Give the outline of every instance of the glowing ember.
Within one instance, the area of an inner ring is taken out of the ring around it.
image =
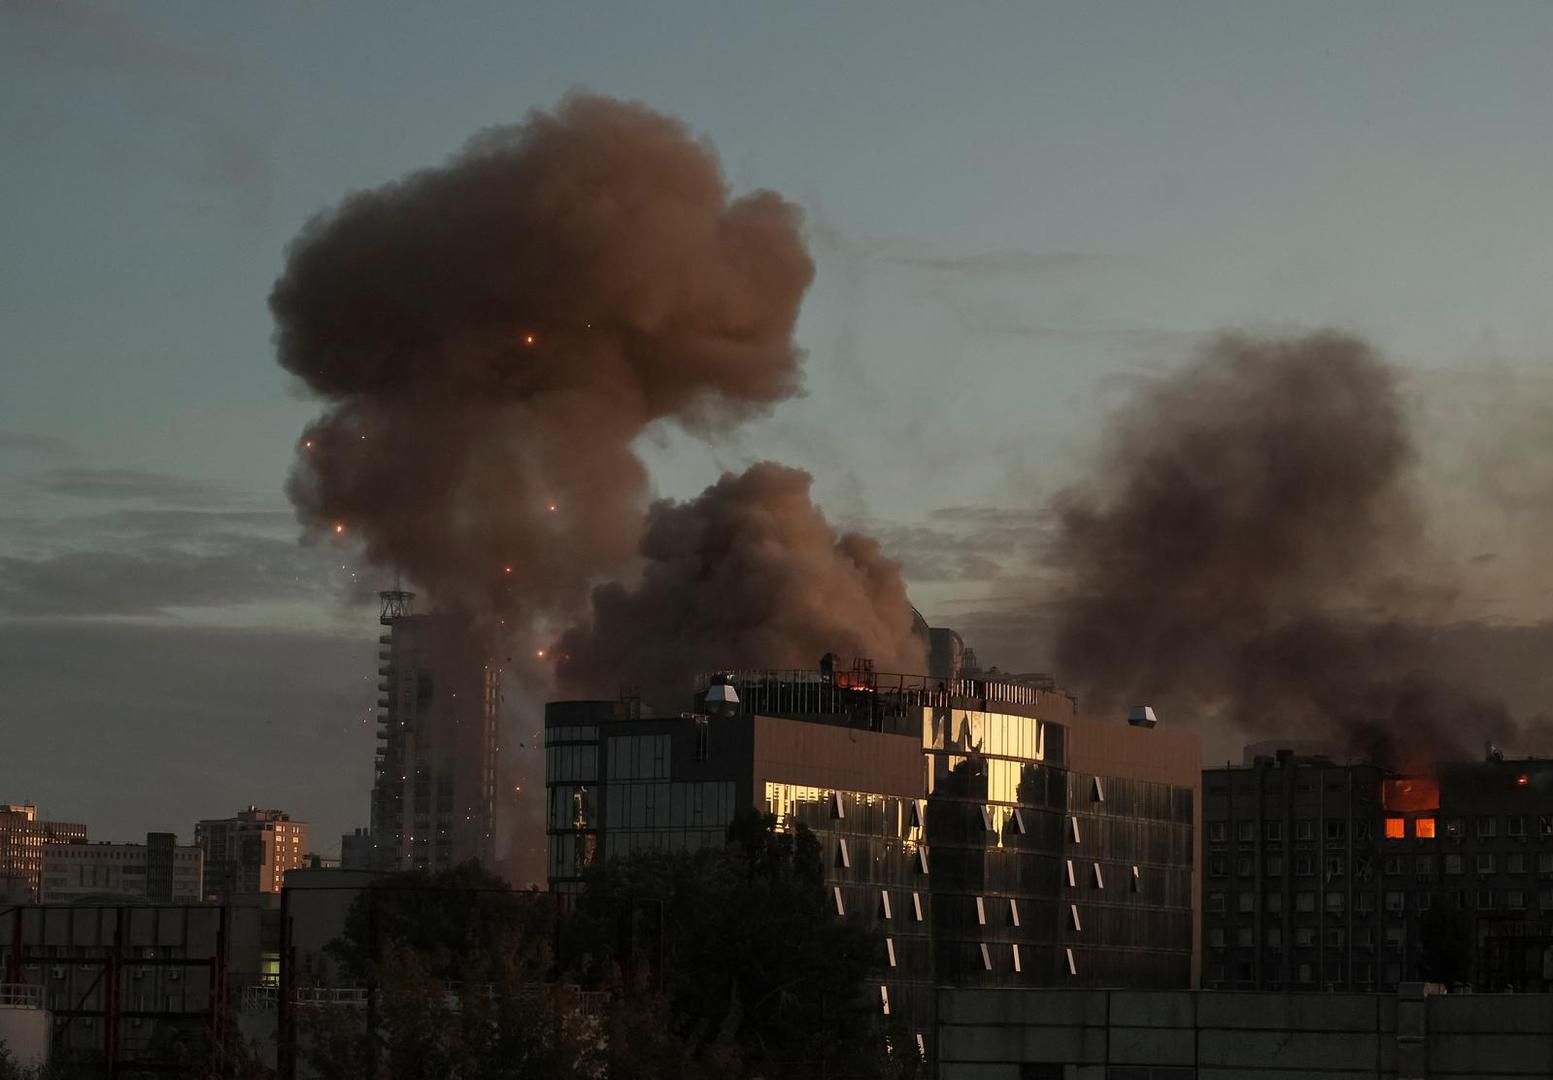
[[[1529,776],[1526,774],[1522,774],[1517,777],[1517,786],[1527,786],[1529,782]]]
[[[536,651],[536,656],[542,658],[545,654],[545,650],[540,649]]]
[[[342,534],[345,530],[345,525],[342,523],[336,523],[333,527],[334,534]]]
[[[532,334],[527,334],[524,338],[524,344],[528,346],[534,345],[536,340],[535,336]]]

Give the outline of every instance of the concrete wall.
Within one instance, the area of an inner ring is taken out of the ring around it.
[[[946,1080],[1177,1080],[1232,1080],[1243,1077],[1283,1080],[1414,1080],[1502,1080],[1553,1076],[1553,995],[1424,995],[1416,983],[1397,994],[1297,994],[1170,991],[944,990],[939,993],[939,1077]]]
[[[30,1008],[16,1008],[0,1005],[0,1040],[14,1061],[24,1068],[40,1068],[48,1063],[51,1022],[51,1015],[47,1010]]]

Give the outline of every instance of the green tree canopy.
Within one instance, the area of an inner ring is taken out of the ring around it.
[[[883,949],[874,932],[860,921],[837,918],[827,898],[819,840],[804,827],[793,833],[778,833],[774,816],[743,810],[729,828],[727,846],[692,852],[641,852],[603,864],[591,873],[563,935],[561,966],[575,977],[594,986],[614,982],[627,995],[658,997],[662,1031],[699,1067],[742,1077],[877,1076],[882,1066],[881,1033],[874,1024],[874,975]]]

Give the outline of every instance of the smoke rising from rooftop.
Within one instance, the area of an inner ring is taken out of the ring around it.
[[[698,497],[685,503],[663,501],[653,506],[641,548],[646,565],[639,585],[603,584],[593,591],[591,624],[573,628],[555,645],[561,686],[574,691],[612,694],[621,685],[637,686],[655,705],[674,701],[709,661],[725,667],[812,668],[826,651],[873,658],[882,670],[925,671],[922,641],[913,634],[913,613],[897,563],[885,557],[876,541],[854,533],[838,534],[810,499],[810,474],[764,461],[739,474],[726,474]]]
[[[1251,732],[1330,738],[1356,752],[1401,765],[1479,750],[1485,737],[1515,741],[1514,726],[1503,704],[1437,676],[1439,658],[1429,632],[1449,607],[1450,583],[1418,574],[1429,554],[1415,478],[1416,451],[1396,373],[1359,339],[1330,333],[1276,340],[1224,336],[1182,373],[1147,387],[1111,424],[1094,478],[1055,500],[1058,527],[1050,557],[1062,584],[1056,638],[1057,669],[1093,714],[1148,700],[1204,722],[1224,722]]]
[[[634,562],[645,509],[646,477],[631,442],[656,421],[710,436],[798,392],[801,356],[791,332],[814,268],[802,242],[798,208],[767,191],[732,199],[713,152],[678,123],[641,105],[575,95],[553,110],[478,135],[447,163],[356,194],[311,222],[294,241],[271,297],[279,361],[327,405],[303,434],[287,490],[309,532],[355,538],[371,563],[402,571],[441,604],[504,620],[509,630],[576,613],[597,577],[627,572]]]

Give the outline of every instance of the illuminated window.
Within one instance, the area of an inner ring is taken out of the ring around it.
[[[845,915],[845,910],[843,896],[840,886],[833,886],[833,899],[835,910],[837,915]]]
[[[880,898],[880,915],[883,920],[892,920],[892,911],[890,894],[886,891],[881,891]]]
[[[979,896],[975,898],[978,925],[985,926],[986,922],[985,902],[983,897]]]
[[[1434,838],[1436,834],[1435,829],[1435,819],[1431,818],[1419,818],[1414,820],[1414,836],[1417,838]]]
[[[888,966],[893,969],[897,967],[897,961],[894,943],[892,938],[886,938],[886,949]]]
[[[1403,818],[1399,817],[1389,817],[1385,819],[1385,837],[1388,839],[1400,839],[1405,837],[1405,823]]]

